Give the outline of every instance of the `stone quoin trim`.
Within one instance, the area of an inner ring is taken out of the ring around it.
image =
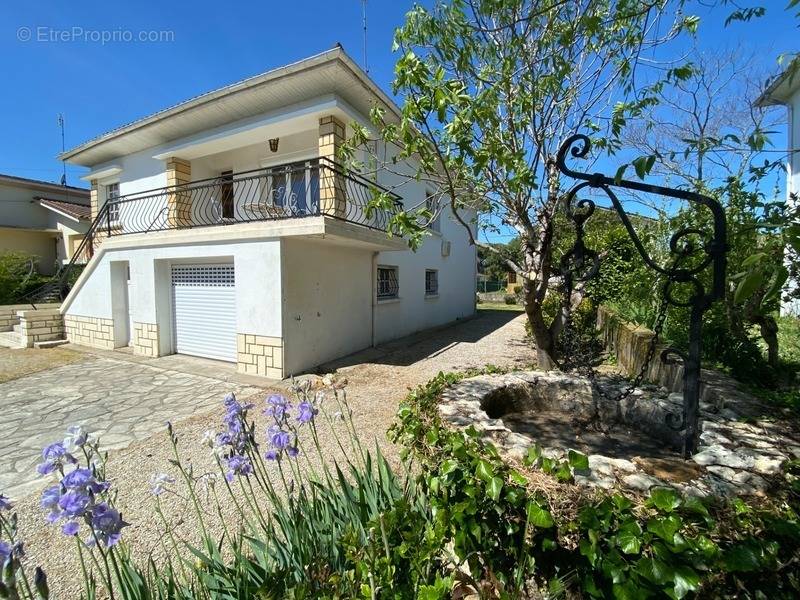
[[[152,357],[159,357],[159,328],[157,324],[153,323],[142,323],[134,322],[133,341],[133,352],[137,355]]]
[[[274,379],[283,379],[283,338],[239,333],[237,337],[237,370],[241,373],[263,376]]]

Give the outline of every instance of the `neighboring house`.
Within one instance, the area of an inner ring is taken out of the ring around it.
[[[80,243],[90,224],[89,190],[85,189],[7,175],[0,175],[0,252],[9,251],[23,252],[37,257],[39,272],[46,275],[55,273],[59,265],[69,261],[75,249]]]
[[[410,251],[403,239],[388,236],[385,230],[391,207],[369,211],[367,204],[378,186],[390,187],[405,180],[384,169],[372,180],[342,169],[335,158],[354,121],[369,125],[369,111],[375,104],[386,108],[388,118],[399,118],[399,109],[392,101],[339,47],[321,54],[208,93],[109,132],[63,154],[67,162],[88,167],[95,228],[102,243],[96,245],[91,260],[62,305],[68,340],[109,349],[132,344],[134,353],[151,356],[179,353],[235,362],[241,372],[277,378],[295,374],[372,345],[475,314],[476,253],[463,228],[446,209],[417,253]],[[394,201],[410,208],[429,203],[433,190],[413,180],[402,185]]]
[[[788,202],[797,202],[797,198],[800,194],[800,138],[800,62],[794,61],[787,69],[773,81],[756,101],[756,105],[764,107],[778,105],[782,105],[787,108],[788,120],[787,145],[790,150],[787,167],[787,182],[786,189]],[[800,316],[800,300],[787,301],[782,302],[781,313],[787,315]],[[800,286],[800,281],[788,281],[787,289],[793,290]]]

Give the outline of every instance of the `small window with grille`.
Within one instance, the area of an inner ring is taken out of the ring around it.
[[[429,269],[425,271],[425,296],[434,296],[438,295],[438,271],[436,270]]]
[[[105,186],[106,196],[106,201],[108,205],[108,218],[111,223],[115,224],[119,222],[120,212],[120,205],[117,201],[119,194],[119,183],[112,183]]]
[[[394,266],[379,266],[377,272],[377,300],[384,300],[398,298],[399,292],[398,267]]]

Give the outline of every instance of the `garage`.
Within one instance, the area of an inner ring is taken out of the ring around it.
[[[171,270],[174,324],[174,351],[177,353],[233,362],[237,361],[236,324],[236,304],[234,266],[232,263],[221,264],[173,265]]]

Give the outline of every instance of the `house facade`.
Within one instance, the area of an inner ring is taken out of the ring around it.
[[[787,202],[796,203],[800,194],[800,154],[796,150],[800,141],[800,74],[797,69],[800,64],[795,60],[789,67],[770,84],[756,102],[761,107],[778,105],[786,107],[788,119],[787,146],[791,150],[788,155],[787,164],[787,181],[786,186]],[[781,314],[800,317],[800,300],[782,301]],[[790,290],[795,290],[800,286],[800,282],[789,280],[786,287]]]
[[[93,242],[87,249],[91,259],[61,306],[67,337],[72,342],[109,349],[132,345],[134,353],[151,357],[179,353],[237,363],[239,372],[277,378],[306,371],[322,363],[410,333],[472,316],[475,308],[476,253],[460,223],[445,209],[416,253],[408,249],[405,240],[386,233],[391,211],[424,205],[434,192],[418,181],[407,182],[394,168],[361,175],[343,168],[336,156],[354,121],[368,126],[370,109],[377,104],[396,117],[400,110],[339,47],[195,98],[98,137],[64,154],[66,161],[89,168]],[[377,194],[382,199],[379,209],[369,203]]]
[[[68,262],[81,242],[90,224],[89,189],[59,185],[53,183],[0,174],[0,252],[21,252],[35,257],[38,271],[45,275],[53,275],[59,266]]]

